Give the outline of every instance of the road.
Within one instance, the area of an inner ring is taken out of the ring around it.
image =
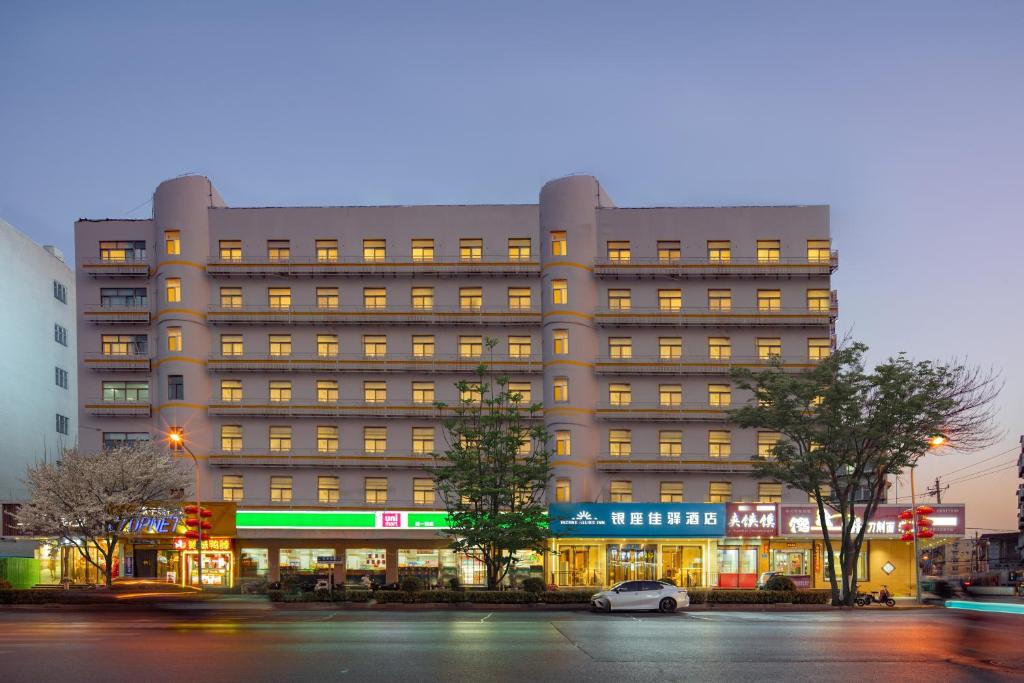
[[[306,611],[273,609],[226,611],[0,611],[0,680],[6,683],[50,681],[250,681],[485,681],[745,681],[813,681],[877,679],[895,681],[1022,680],[1024,617],[969,623],[949,610],[822,612],[697,612],[673,614],[503,611]],[[977,645],[965,652],[963,642]]]

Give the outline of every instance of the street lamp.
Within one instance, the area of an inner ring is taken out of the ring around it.
[[[914,474],[916,467],[916,462],[910,466],[910,471],[911,494],[912,504],[911,508],[912,512],[914,555],[916,598],[918,604],[922,603],[921,575],[919,541],[918,536],[919,530],[917,509],[916,502],[916,494]],[[929,448],[940,448],[948,444],[948,439],[945,435],[937,434],[929,438],[928,443]]]
[[[198,519],[196,544],[197,556],[197,576],[198,590],[203,590],[202,573],[202,508],[200,500],[200,469],[198,460],[185,441],[183,431],[179,428],[174,428],[168,432],[168,437],[173,449],[182,449],[192,458],[195,468],[196,520]],[[185,571],[189,570],[186,563]]]

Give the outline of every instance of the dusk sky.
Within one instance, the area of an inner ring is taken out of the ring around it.
[[[352,3],[292,2],[4,2],[0,7],[0,216],[42,243],[54,243],[73,259],[73,221],[79,217],[149,217],[152,191],[160,181],[185,173],[208,174],[230,206],[455,203],[534,203],[544,181],[577,171],[597,175],[619,206],[787,204],[829,204],[840,267],[834,281],[840,300],[839,331],[869,344],[873,361],[903,351],[918,359],[962,357],[1002,372],[1006,385],[999,403],[1001,442],[983,453],[930,456],[919,469],[919,490],[941,474],[952,484],[942,501],[968,503],[968,532],[1016,529],[1016,444],[1024,425],[1024,315],[1019,274],[1024,237],[1024,2],[678,2]]]

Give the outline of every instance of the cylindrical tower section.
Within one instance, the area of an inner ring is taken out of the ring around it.
[[[193,453],[200,456],[208,454],[214,445],[214,435],[206,410],[214,388],[205,366],[212,349],[211,335],[205,321],[205,313],[211,300],[209,281],[205,269],[210,247],[208,208],[224,204],[207,177],[189,176],[162,182],[154,193],[153,212],[158,248],[158,255],[154,285],[156,302],[155,349],[154,357],[156,385],[152,394],[155,411],[156,428],[164,432],[173,427],[183,428]],[[200,495],[209,496],[213,493],[211,477],[203,475]],[[177,247],[167,248],[168,231],[177,232]]]
[[[561,432],[569,432],[570,455],[554,455],[554,480],[569,479],[571,501],[598,501],[604,499],[594,462],[601,451],[601,431],[595,419],[595,409],[599,396],[599,385],[594,373],[594,364],[598,354],[598,336],[593,325],[599,290],[592,271],[597,249],[597,207],[612,205],[596,178],[589,176],[571,176],[548,182],[541,190],[539,203],[542,259],[544,394],[546,426],[554,438]],[[559,395],[565,389],[567,396]]]

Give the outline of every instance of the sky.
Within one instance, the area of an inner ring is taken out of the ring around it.
[[[967,503],[969,531],[1015,530],[1017,473],[1013,467],[1024,407],[1024,313],[1017,271],[1024,242],[1024,39],[1024,2],[601,2],[258,2],[0,2],[0,215],[41,243],[55,243],[71,257],[76,217],[149,217],[151,195],[159,181],[186,173],[208,174],[230,206],[455,203],[535,203],[543,182],[572,172],[595,174],[619,206],[681,205],[828,204],[841,266],[834,280],[840,299],[839,332],[869,344],[872,362],[903,351],[918,359],[964,359],[999,371],[1006,384],[998,403],[1000,442],[984,452],[933,454],[918,467],[918,488],[940,476],[951,484],[942,501]]]

